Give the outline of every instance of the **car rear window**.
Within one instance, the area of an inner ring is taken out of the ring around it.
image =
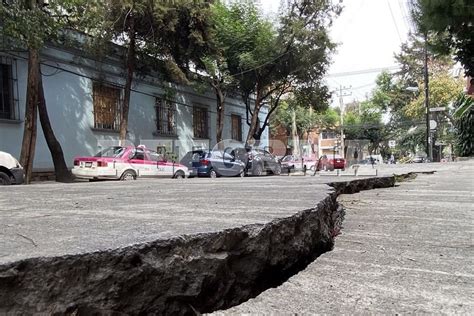
[[[95,155],[95,157],[115,158],[121,157],[125,150],[125,148],[120,146],[112,146],[114,147],[109,147],[100,152]]]

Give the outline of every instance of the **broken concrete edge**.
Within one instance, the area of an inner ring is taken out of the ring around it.
[[[395,180],[397,182],[402,182],[414,180],[419,174],[423,174],[430,175],[434,174],[437,171],[423,171],[421,172],[411,172],[403,174],[394,174]]]
[[[396,176],[382,176],[384,177],[367,178],[352,180],[351,181],[335,182],[328,183],[329,186],[333,187],[335,191],[336,197],[341,194],[351,194],[366,190],[381,188],[394,187],[396,180]]]
[[[165,240],[158,240],[117,249],[83,254],[31,259],[0,265],[0,313],[27,314],[41,313],[62,314],[137,314],[150,313],[169,314],[204,313],[232,307],[256,296],[266,289],[280,285],[293,275],[302,270],[324,252],[332,250],[334,240],[341,228],[344,212],[336,200],[339,194],[377,188],[392,187],[395,183],[395,176],[390,177],[368,178],[328,184],[335,189],[313,208],[301,211],[289,217],[277,219],[265,224],[254,224],[217,232],[183,236]]]

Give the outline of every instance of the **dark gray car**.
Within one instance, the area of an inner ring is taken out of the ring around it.
[[[278,158],[274,155],[269,152],[269,151],[257,148],[255,148],[248,151],[247,173],[257,176],[270,172],[275,175],[281,175],[281,164]]]
[[[209,177],[213,178],[221,176],[233,177],[234,176],[244,176],[245,167],[245,163],[237,159],[228,153],[220,151],[215,151],[198,150],[189,152],[181,159],[180,163],[189,168],[190,177],[198,176],[199,177]]]

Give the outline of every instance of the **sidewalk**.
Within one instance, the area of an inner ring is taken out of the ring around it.
[[[335,249],[323,255],[305,269],[277,288],[268,290],[248,302],[217,314],[257,313],[262,314],[299,314],[316,313],[320,314],[419,313],[449,314],[454,313],[470,314],[474,309],[474,249],[473,245],[474,165],[472,160],[453,169],[440,171],[432,175],[419,175],[414,181],[402,183],[395,188],[366,191],[352,195],[344,195],[339,198],[347,210],[342,233],[336,240]]]

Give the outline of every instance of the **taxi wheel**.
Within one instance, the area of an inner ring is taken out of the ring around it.
[[[4,172],[0,172],[0,185],[9,185],[11,184],[11,180],[9,176],[5,173]]]
[[[136,175],[134,171],[128,170],[122,174],[122,175],[120,179],[123,181],[137,180],[136,179]]]
[[[181,170],[177,170],[179,171],[176,171],[173,177],[173,178],[178,179],[184,179],[185,177],[185,175],[183,171]]]

